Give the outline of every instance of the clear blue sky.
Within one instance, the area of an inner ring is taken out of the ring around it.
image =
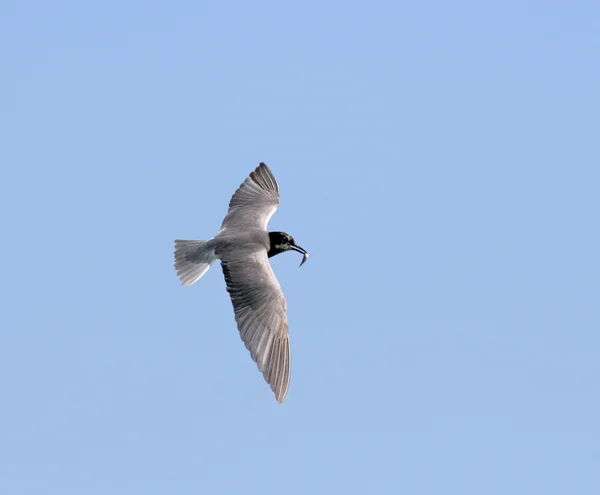
[[[9,495],[370,493],[452,495],[600,494],[600,96],[600,8],[597,2],[302,2],[293,7],[282,2],[3,2],[0,8],[0,207],[3,233],[0,332],[0,493]],[[241,342],[218,263],[193,288],[180,287],[171,263],[174,238],[210,238],[218,230],[232,193],[259,161],[267,161],[279,181],[283,201],[270,226],[291,233],[312,256],[300,270],[298,254],[284,254],[271,261],[287,297],[292,345],[292,381],[286,401],[279,406]]]

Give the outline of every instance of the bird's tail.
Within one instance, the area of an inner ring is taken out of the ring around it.
[[[175,261],[174,265],[181,283],[186,286],[190,286],[201,278],[207,272],[211,265],[217,258],[215,255],[214,246],[211,240],[206,241],[200,240],[175,240]]]

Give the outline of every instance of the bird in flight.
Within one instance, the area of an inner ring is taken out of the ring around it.
[[[279,402],[284,400],[289,386],[291,366],[286,300],[268,259],[280,253],[293,250],[304,254],[300,266],[308,259],[308,252],[296,244],[292,236],[283,232],[267,232],[267,224],[280,203],[279,188],[274,176],[265,163],[261,163],[236,190],[230,201],[229,209],[216,236],[208,240],[175,240],[175,268],[182,285],[191,286],[205,274],[216,259],[220,259],[228,293],[230,294],[238,329],[245,345]]]

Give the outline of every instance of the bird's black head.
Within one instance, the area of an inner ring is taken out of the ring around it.
[[[308,257],[308,252],[296,244],[292,236],[283,232],[269,232],[270,247],[268,253],[269,258],[286,251],[294,250],[303,254],[303,258],[300,267],[305,262]]]

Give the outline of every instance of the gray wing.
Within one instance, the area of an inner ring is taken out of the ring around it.
[[[221,260],[227,288],[231,298],[238,328],[242,339],[265,379],[275,394],[277,401],[282,402],[286,395],[290,379],[291,364],[286,302],[282,291],[269,263],[266,251],[262,250],[251,254],[243,259]]]
[[[239,187],[230,200],[228,212],[222,223],[221,230],[236,228],[244,228],[255,227],[266,231],[268,222],[276,210],[280,202],[278,185],[274,176],[266,164],[261,163]]]

